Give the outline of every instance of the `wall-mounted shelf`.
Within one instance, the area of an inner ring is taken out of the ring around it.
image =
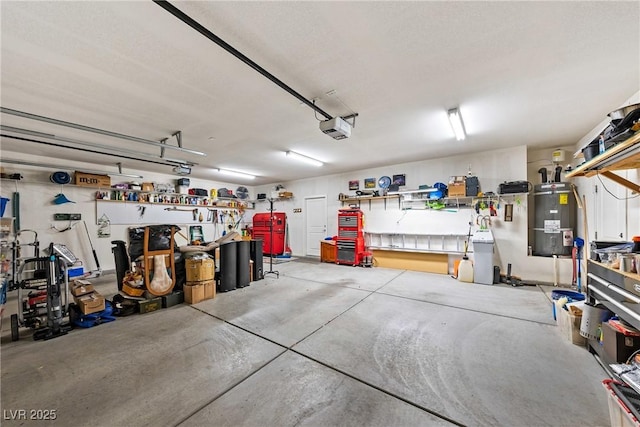
[[[222,204],[218,203],[225,203],[225,201],[214,201],[213,204],[189,204],[183,203],[161,202],[155,202],[124,200],[96,199],[96,202],[128,204],[145,205],[151,205],[172,206],[186,208],[191,208],[195,209],[199,208],[222,209],[234,210],[243,209],[254,209],[253,202],[241,201],[237,201],[238,205],[237,206]]]
[[[396,194],[392,195],[380,196],[368,196],[350,197],[339,199],[343,207],[345,203],[357,203],[359,209],[361,206],[361,201],[368,201],[369,209],[371,211],[371,201],[378,201],[382,200],[384,203],[384,208],[386,211],[387,205],[387,200],[392,199],[400,199],[400,196]]]
[[[427,195],[435,190],[433,189],[423,189],[419,190],[409,190],[390,193],[385,196],[370,196],[350,197],[339,199],[342,205],[346,204],[357,204],[358,208],[361,208],[362,201],[367,201],[371,211],[372,201],[383,201],[385,211],[387,207],[387,199],[398,199],[398,208],[402,210],[439,210],[428,206],[427,202],[442,202],[446,206],[442,209],[451,208],[473,208],[477,202],[488,202],[492,201],[497,202],[515,197],[525,196],[529,193],[496,194],[484,196],[455,196],[436,199],[428,199]],[[415,197],[415,195],[424,195],[421,197]]]
[[[400,205],[402,210],[441,210],[465,208],[474,208],[477,203],[484,203],[488,204],[491,202],[499,203],[504,200],[509,200],[510,197],[516,197],[526,195],[529,193],[518,193],[516,194],[511,194],[480,196],[460,196],[446,197],[438,199],[419,198],[417,199],[412,198],[408,199],[402,196]],[[443,206],[435,207],[429,206],[429,202],[434,203],[440,203],[445,205]]]
[[[632,137],[614,146],[573,170],[565,175],[566,178],[579,177],[590,177],[597,174],[601,174],[633,191],[640,192],[640,185],[627,180],[613,173],[613,171],[640,168],[640,132],[636,132]]]

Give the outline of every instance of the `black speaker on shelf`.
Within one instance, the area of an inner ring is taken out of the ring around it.
[[[237,241],[230,241],[220,245],[220,251],[219,292],[225,292],[235,290],[237,281]]]
[[[250,275],[250,241],[236,241],[237,252],[236,265],[236,270],[237,280],[236,287],[240,288],[245,287],[250,285],[251,278]]]
[[[250,257],[253,262],[253,275],[252,280],[255,281],[264,279],[263,254],[263,241],[260,239],[256,240],[250,240]]]

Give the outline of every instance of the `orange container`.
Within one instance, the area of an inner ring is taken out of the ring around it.
[[[454,273],[453,275],[456,279],[458,276],[458,271],[461,260],[454,260]]]

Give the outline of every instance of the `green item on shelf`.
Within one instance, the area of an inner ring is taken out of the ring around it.
[[[426,202],[427,207],[432,208],[430,209],[438,210],[442,209],[446,207],[445,203],[444,203],[440,201],[435,201],[433,202]]]

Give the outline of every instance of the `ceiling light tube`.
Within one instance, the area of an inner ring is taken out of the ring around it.
[[[458,141],[466,139],[466,134],[464,126],[460,112],[458,108],[454,108],[447,111],[447,115],[448,113],[448,118],[456,138]]]
[[[293,159],[313,165],[318,167],[323,166],[324,163],[320,161],[310,157],[297,153],[293,151],[286,151],[286,156]]]
[[[250,179],[254,179],[257,177],[256,176],[249,174],[230,170],[217,168],[216,171],[222,174],[239,178]]]

